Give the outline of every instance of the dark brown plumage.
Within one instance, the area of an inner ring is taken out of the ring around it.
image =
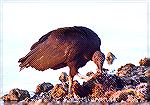
[[[24,57],[20,59],[19,60],[18,62],[22,63],[19,65],[21,70],[24,68],[30,67],[30,66],[36,69],[37,70],[43,71],[50,68],[55,70],[63,67],[67,66],[70,68],[70,72],[69,74],[70,78],[70,82],[71,82],[73,78],[78,72],[77,70],[81,67],[83,67],[89,60],[93,60],[99,69],[101,69],[104,61],[105,56],[104,55],[100,50],[101,41],[97,34],[88,28],[79,26],[73,26],[75,27],[71,27],[59,28],[48,33],[40,38],[38,42],[34,43],[30,49],[31,51]]]

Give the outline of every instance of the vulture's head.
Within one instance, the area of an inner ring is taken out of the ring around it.
[[[100,51],[96,51],[93,56],[92,59],[92,60],[97,66],[97,68],[102,70],[102,67],[105,59],[105,55]]]

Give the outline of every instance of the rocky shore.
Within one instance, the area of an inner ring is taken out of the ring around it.
[[[57,84],[54,86],[53,84],[49,83],[43,83],[39,84],[35,90],[35,94],[31,97],[28,91],[16,88],[9,91],[9,93],[1,97],[2,100],[6,103],[12,103],[20,105],[49,105],[62,103],[66,103],[71,102],[75,104],[79,104],[83,102],[85,102],[85,104],[90,104],[92,105],[92,102],[109,103],[109,104],[118,103],[148,103],[150,102],[150,60],[149,58],[145,58],[140,60],[139,64],[141,66],[137,66],[133,64],[129,63],[117,69],[117,73],[113,75],[108,74],[106,69],[103,68],[103,72],[102,76],[98,76],[92,72],[87,72],[87,76],[95,75],[95,77],[94,77],[88,81],[83,83],[82,86],[76,79],[73,83],[73,94],[68,94],[68,75],[64,72],[62,72],[59,78],[61,82],[61,84]]]

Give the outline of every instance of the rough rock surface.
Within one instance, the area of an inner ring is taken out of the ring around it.
[[[110,52],[109,51],[106,57],[106,60],[109,65],[112,64],[113,64],[114,60],[117,59],[114,54],[113,54]]]
[[[142,66],[149,66],[150,68],[150,58],[143,58],[145,59],[141,59],[139,63],[141,67]]]
[[[23,90],[16,88],[14,89],[13,89],[7,94],[2,97],[3,100],[6,101],[19,101],[23,100],[27,98],[30,98],[30,95],[28,91],[27,90]]]
[[[147,86],[147,90],[146,93],[147,91],[146,98],[149,102],[150,100],[150,66],[146,72],[145,71],[145,76],[148,77]]]
[[[83,84],[80,84],[77,80],[73,81],[73,86],[72,84],[73,92],[72,97],[68,98],[68,75],[64,72],[60,75],[59,79],[62,83],[61,84],[57,84],[54,86],[50,83],[43,83],[38,85],[34,96],[30,97],[29,93],[25,90],[18,89],[14,89],[9,92],[10,93],[5,95],[1,98],[5,101],[20,101],[21,103],[25,103],[30,105],[35,104],[39,105],[40,104],[45,103],[45,105],[49,102],[53,103],[58,102],[65,102],[69,101],[74,102],[104,102],[113,103],[120,102],[125,103],[123,102],[133,103],[146,102],[150,102],[150,67],[146,65],[139,66],[135,66],[134,64],[129,63],[119,68],[118,69],[117,73],[113,75],[109,75],[107,72],[107,69],[103,69],[103,73],[100,77],[92,72],[89,72],[85,75],[89,76],[94,75],[96,76],[86,82],[83,82]]]
[[[53,88],[54,87],[51,83],[47,83],[43,82],[45,83],[39,84],[36,88],[36,94],[40,94],[42,92],[47,92]]]
[[[56,101],[63,101],[63,100],[67,94],[67,91],[64,89],[62,84],[58,84],[52,89],[51,93],[51,97]]]

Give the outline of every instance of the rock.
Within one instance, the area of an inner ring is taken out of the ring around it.
[[[100,82],[103,86],[105,91],[111,90],[115,90],[113,89],[118,90],[119,90],[123,88],[125,83],[124,82],[121,78],[115,75],[103,74],[101,77],[97,78],[99,84]]]
[[[101,100],[100,99],[104,101],[104,98],[103,100],[105,93],[104,88],[102,84],[95,84],[93,88],[92,89],[91,99],[97,100]]]
[[[30,97],[30,95],[28,91],[27,90],[23,90],[16,88],[14,89],[12,89],[9,93],[9,94],[4,95],[3,98],[4,101],[21,101],[28,97],[29,99]]]
[[[145,58],[140,60],[139,62],[140,66],[146,66],[150,67],[150,58],[146,58],[145,56]]]
[[[66,72],[62,72],[59,78],[59,79],[62,83],[67,82],[68,82],[69,79],[67,78],[69,77]]]
[[[69,77],[66,72],[62,72],[59,78],[59,79],[62,83],[63,87],[66,91],[68,91],[69,85],[69,78],[67,77]]]
[[[123,102],[121,101],[130,102],[134,102],[132,103],[139,102],[143,102],[144,100],[144,95],[142,93],[138,92],[135,91],[137,90],[131,89],[124,89],[124,90],[113,92],[115,93],[111,95],[109,99],[111,102]]]
[[[81,98],[84,97],[88,96],[91,92],[91,90],[90,86],[88,86],[89,81],[86,85],[79,85],[81,84],[77,81],[73,81],[73,85],[72,90],[73,88],[73,93],[74,93]]]
[[[42,92],[47,92],[53,88],[54,87],[51,83],[47,83],[43,82],[45,83],[39,84],[36,88],[36,94],[40,94]]]
[[[87,73],[86,76],[90,76],[89,77],[95,74],[91,71]]]
[[[11,101],[9,96],[10,95],[6,94],[0,98],[4,101]],[[17,100],[18,100],[18,99],[17,98]]]
[[[128,89],[134,89],[135,92],[133,92],[137,94],[134,96],[127,96],[131,99],[130,100],[143,101],[146,99],[149,100],[149,98],[148,98],[150,95],[148,91],[149,89],[148,90],[149,85],[148,87],[148,82],[150,79],[149,77],[148,77],[150,73],[149,74],[148,67],[144,66],[136,66],[132,64],[126,64],[125,66],[121,66],[121,68],[119,68],[117,73],[116,74],[121,77],[121,80],[122,78],[125,82],[125,86],[126,84],[125,88]],[[138,100],[137,97],[140,97]],[[129,99],[127,100],[129,101]]]
[[[130,63],[128,64],[124,65],[126,66],[122,66],[117,70],[119,71],[115,74],[120,77],[121,77],[121,80],[122,78],[125,82],[127,87],[128,86],[130,85],[135,86],[141,83],[146,83],[148,79],[145,75],[145,73],[144,72],[148,69],[146,67],[142,66],[136,66]]]
[[[148,68],[147,69],[144,73],[144,74],[146,77],[150,77],[150,67]]]
[[[98,96],[98,95],[103,96],[103,95],[106,91],[115,90],[113,89],[118,90],[119,90],[123,88],[124,87],[124,83],[122,79],[121,81],[121,78],[115,75],[113,75],[103,74],[102,76],[96,75],[95,76],[95,77],[86,82],[83,83],[83,85],[81,85],[77,82],[79,81],[74,81],[73,84],[73,89],[75,94],[81,98],[84,97],[88,97],[90,94],[90,98],[93,99],[103,99],[99,97]],[[90,76],[94,74],[92,72],[88,72],[87,76],[88,75]]]
[[[117,59],[114,54],[113,54],[110,52],[109,51],[106,57],[106,60],[109,65],[112,64],[113,64],[114,60]]]
[[[115,75],[113,75],[103,74],[103,75],[99,77],[99,75],[95,75],[95,77],[86,82],[83,82],[83,85],[81,85],[77,82],[79,81],[74,81],[73,84],[73,91],[76,95],[80,97],[80,98],[89,96],[89,95],[93,94],[92,97],[93,98],[97,98],[95,97],[99,98],[98,97],[93,95],[96,94],[97,90],[100,89],[100,90],[103,89],[103,91],[114,90],[114,89],[118,90],[123,88],[124,87],[124,83],[122,79],[121,81],[121,78]],[[94,74],[92,72],[87,72],[89,73],[86,75],[90,76]],[[98,94],[100,94],[99,92]]]
[[[47,92],[41,92],[40,94],[36,94],[28,100],[31,100],[28,102],[37,102],[38,100],[42,100],[42,102],[51,102],[52,100],[51,94],[51,90]]]
[[[150,67],[146,66],[149,63],[141,63],[145,65],[140,66],[136,66],[133,64],[129,63],[125,65],[118,68],[117,73],[113,75],[111,75],[107,73],[108,69],[103,68],[103,72],[100,76],[98,73],[89,72],[85,75],[91,77],[92,75],[92,78],[81,85],[77,80],[73,81],[72,87],[73,93],[74,94],[68,94],[68,77],[67,73],[63,72],[61,74],[59,78],[59,79],[62,83],[61,84],[57,84],[54,86],[50,83],[43,83],[38,85],[34,96],[30,98],[28,91],[19,89],[13,89],[7,94],[2,97],[1,97],[4,101],[17,101],[15,102],[21,101],[17,104],[20,105],[24,104],[27,105],[47,105],[50,101],[50,104],[54,104],[60,102],[98,102],[103,103],[107,102],[110,103],[117,102],[121,102],[122,104],[126,104],[126,102],[130,103],[134,103],[150,101]],[[16,104],[17,103],[13,102],[12,104]],[[142,60],[141,62],[146,62]],[[70,95],[72,97],[67,97]]]
[[[141,83],[139,84],[135,87],[135,91],[137,92],[141,92],[140,93],[145,95],[147,92],[147,83]]]
[[[73,80],[72,90],[73,88],[73,93],[79,97],[81,98],[86,97],[90,94],[92,94],[92,89],[96,83],[98,83],[96,79],[97,78],[97,74],[95,78],[92,78],[86,82],[83,82],[83,84],[81,86],[79,82],[75,80],[74,82]],[[89,72],[85,75],[90,76],[95,74],[93,72]]]
[[[146,98],[149,103],[150,101],[150,66],[145,73],[145,76],[148,77],[147,84],[147,92],[146,90],[147,94],[146,92]]]
[[[127,76],[131,74],[134,68],[135,70],[136,68],[137,67],[133,64],[129,63],[125,65],[120,67],[121,68],[118,68],[116,75],[120,77]]]
[[[56,101],[62,101],[65,97],[67,95],[67,91],[64,89],[62,84],[56,84],[54,88],[52,89],[50,94],[52,98]]]

